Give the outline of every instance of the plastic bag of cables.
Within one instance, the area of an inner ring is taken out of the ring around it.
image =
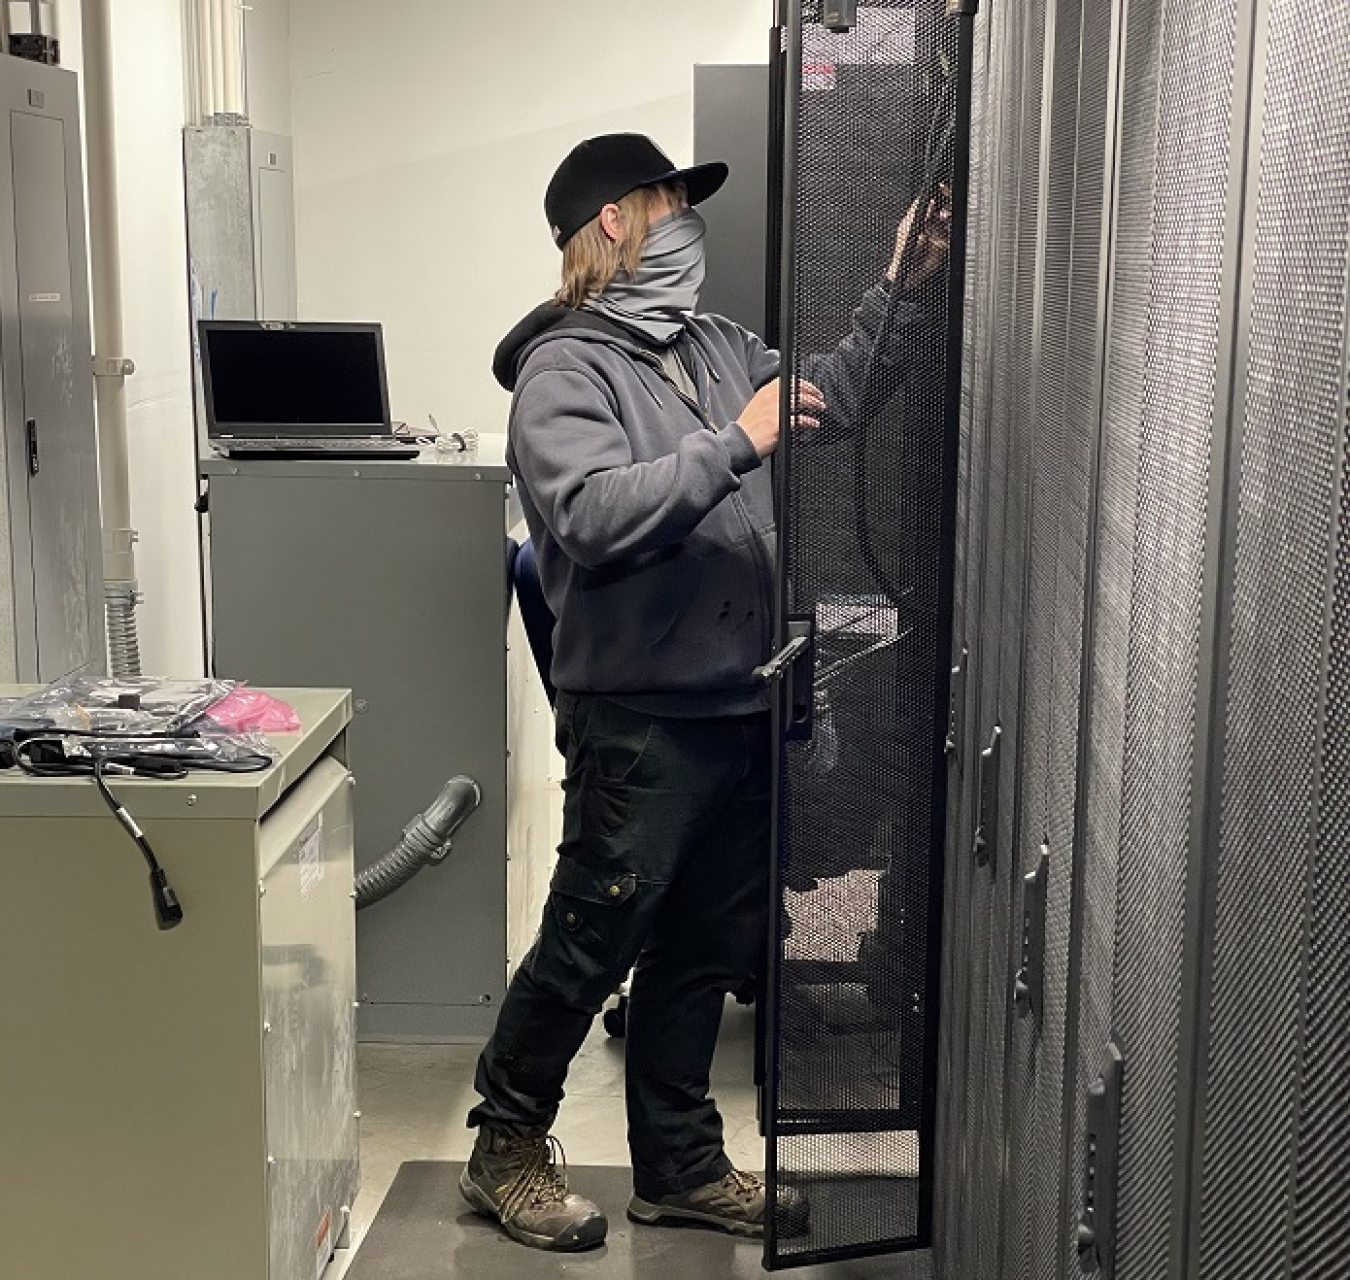
[[[235,773],[259,771],[270,767],[278,756],[267,740],[259,735],[186,735],[157,737],[107,736],[49,731],[28,733],[12,744],[14,763],[34,776],[75,776],[93,773],[96,760],[157,777],[181,777],[192,771]]]
[[[236,682],[212,680],[179,680],[144,677],[109,679],[77,677],[53,683],[38,693],[21,698],[7,709],[6,719],[44,722],[58,729],[102,735],[172,735],[184,730],[234,689]]]

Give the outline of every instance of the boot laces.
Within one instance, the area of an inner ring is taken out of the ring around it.
[[[528,1153],[524,1165],[503,1196],[500,1212],[502,1222],[511,1220],[527,1207],[543,1207],[549,1204],[565,1202],[568,1192],[565,1154],[559,1141],[550,1134],[542,1138],[523,1139],[506,1147],[509,1154]]]
[[[746,1201],[751,1201],[763,1193],[763,1185],[759,1179],[753,1175],[732,1168],[727,1177],[725,1183],[730,1191],[739,1198]]]

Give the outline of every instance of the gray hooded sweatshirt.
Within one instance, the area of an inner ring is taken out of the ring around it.
[[[547,303],[527,316],[499,346],[493,367],[498,379],[512,394],[507,455],[535,547],[543,591],[554,616],[552,681],[561,691],[601,694],[625,706],[655,715],[698,717],[746,714],[767,708],[769,694],[752,673],[771,653],[776,550],[772,469],[762,463],[736,420],[755,392],[779,373],[779,355],[751,333],[721,316],[691,316],[686,324],[687,354],[697,395],[688,397],[664,374],[660,357],[634,334],[603,318]],[[802,373],[820,386],[831,409],[824,425],[849,425],[887,303],[888,286],[870,289],[854,315],[852,331],[832,353],[807,363]],[[933,327],[926,314],[903,300],[892,311],[882,368],[916,348],[916,335]]]

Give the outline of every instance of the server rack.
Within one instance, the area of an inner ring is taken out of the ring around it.
[[[949,716],[944,851],[931,851],[930,875],[945,874],[932,1195],[935,1274],[962,1280],[1350,1276],[1349,1193],[1335,1166],[1346,1148],[1350,1005],[1344,921],[1350,900],[1350,677],[1345,656],[1350,632],[1350,14],[1333,0],[1042,0],[1020,7],[989,0],[971,31],[970,233],[963,293],[959,459],[951,486],[926,493],[953,513]],[[817,315],[819,279],[788,263],[784,296]],[[793,817],[790,747],[784,853],[803,858]],[[810,326],[783,311],[788,353]],[[787,135],[813,125],[789,94]],[[780,1100],[791,1054],[770,1058]],[[880,789],[886,805],[914,804],[913,793]],[[776,1264],[801,1257],[770,1244]]]

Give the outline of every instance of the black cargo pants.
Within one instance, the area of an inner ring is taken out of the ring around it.
[[[707,1089],[725,996],[758,970],[764,944],[770,850],[771,752],[769,715],[687,720],[641,715],[600,697],[558,693],[556,741],[565,758],[563,839],[538,939],[512,978],[492,1037],[480,1058],[475,1083],[484,1100],[470,1113],[469,1124],[514,1130],[551,1126],[561,1100],[566,1073],[598,1010],[635,966],[627,1015],[626,1096],[635,1192],[647,1199],[680,1192],[724,1176],[730,1167],[723,1150],[721,1118]]]

